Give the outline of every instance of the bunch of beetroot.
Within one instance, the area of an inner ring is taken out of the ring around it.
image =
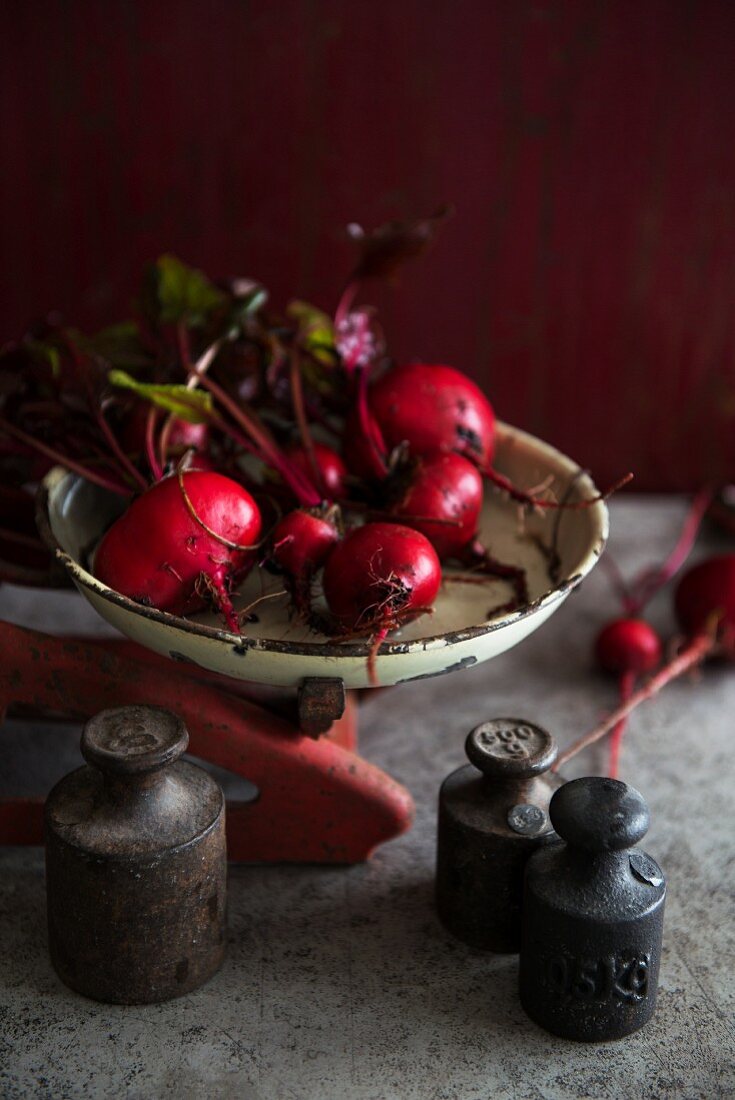
[[[217,284],[169,255],[147,270],[133,319],[89,338],[49,319],[0,354],[0,464],[23,485],[57,462],[128,501],[127,509],[102,538],[92,565],[97,576],[111,588],[143,604],[181,615],[211,603],[235,633],[241,628],[231,592],[257,561],[281,574],[296,615],[335,636],[371,638],[374,653],[388,632],[432,608],[448,562],[465,571],[443,577],[482,583],[482,578],[502,578],[513,593],[501,610],[518,608],[528,601],[525,573],[517,566],[496,561],[477,536],[485,483],[495,484],[525,506],[556,506],[516,487],[492,469],[496,422],[489,400],[463,373],[444,364],[391,364],[372,309],[354,304],[366,280],[390,276],[401,263],[427,249],[447,211],[422,221],[386,224],[368,235],[352,226],[359,254],[333,318],[303,302],[292,302],[283,316],[270,312],[263,287],[244,279]],[[320,574],[329,618],[314,610],[314,581]]]

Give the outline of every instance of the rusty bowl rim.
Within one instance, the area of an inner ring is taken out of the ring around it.
[[[222,628],[215,627],[142,605],[106,586],[80,565],[60,544],[53,533],[50,514],[50,498],[52,490],[67,477],[82,480],[78,475],[59,465],[48,472],[39,486],[37,498],[37,522],[41,536],[74,581],[108,602],[132,614],[163,626],[211,641],[223,642],[228,646],[296,656],[339,658],[368,657],[372,648],[369,642],[296,642],[245,635],[240,636]],[[383,642],[377,652],[381,657],[404,655],[413,651],[447,647],[495,632],[535,614],[561,599],[589,574],[604,550],[609,532],[609,513],[604,501],[598,499],[585,512],[594,521],[589,546],[575,573],[516,611],[465,628],[414,639]],[[508,443],[516,440],[532,446],[538,453],[538,457],[560,467],[571,477],[577,477],[575,488],[579,499],[589,499],[600,495],[590,475],[555,447],[524,431],[501,421],[496,421],[497,441]]]

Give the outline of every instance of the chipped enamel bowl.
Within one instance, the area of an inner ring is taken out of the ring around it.
[[[257,622],[247,624],[240,638],[224,629],[215,614],[207,612],[186,619],[137,604],[97,581],[87,566],[97,541],[121,509],[120,500],[59,467],[49,472],[41,491],[40,512],[48,540],[80,591],[105,620],[129,638],[161,654],[243,680],[280,685],[295,685],[307,677],[340,677],[348,688],[369,687],[367,664],[369,641],[334,642],[290,620],[287,600],[281,595],[256,605]],[[395,633],[380,648],[375,667],[380,685],[391,685],[473,666],[508,650],[541,626],[594,566],[604,547],[608,528],[607,508],[599,501],[585,509],[528,516],[521,531],[518,508],[488,488],[481,526],[481,537],[497,559],[526,567],[531,603],[510,614],[494,615],[492,609],[508,601],[511,592],[502,580],[480,585],[445,581],[431,615],[425,615]],[[520,486],[537,486],[551,476],[558,498],[571,486],[570,500],[595,497],[593,482],[569,459],[545,443],[508,425],[498,424],[496,467]],[[237,607],[247,607],[262,594],[283,589],[279,579],[257,569],[244,582],[234,601]],[[559,565],[554,583],[550,580],[547,561],[536,540],[551,545],[555,530]]]

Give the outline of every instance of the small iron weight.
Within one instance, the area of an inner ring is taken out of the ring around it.
[[[666,883],[660,868],[648,854],[630,848],[641,840],[649,826],[649,813],[643,797],[633,787],[609,778],[580,778],[563,785],[552,797],[549,817],[563,841],[534,854],[527,864],[525,885],[520,973],[520,1000],[529,1017],[549,1032],[569,1039],[596,1042],[620,1038],[642,1027],[654,1013],[661,946]]]
[[[225,952],[226,859],[223,794],[217,783],[201,768],[179,759],[188,745],[188,732],[175,714],[158,707],[129,706],[100,712],[84,728],[80,747],[88,764],[62,779],[48,796],[45,819],[48,921],[51,960],[60,978],[74,990],[99,1001],[128,1004],[162,1001],[190,992],[209,978],[219,967]]]
[[[499,952],[518,952],[521,935],[520,914],[525,864],[531,853],[554,836],[547,813],[555,781],[543,776],[556,759],[557,745],[547,731],[520,718],[498,718],[480,724],[469,733],[464,747],[471,763],[454,771],[444,780],[439,797],[436,898],[439,917],[451,933],[472,947]]]

